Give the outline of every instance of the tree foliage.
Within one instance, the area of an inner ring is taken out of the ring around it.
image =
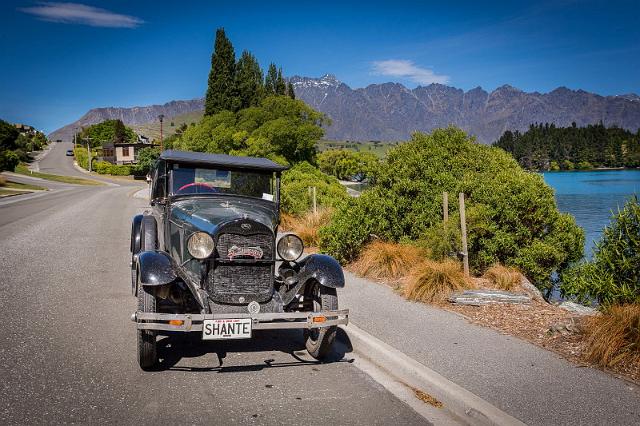
[[[239,108],[239,100],[236,93],[235,74],[236,65],[234,49],[223,28],[219,28],[216,32],[215,44],[211,60],[211,69],[209,74],[207,90],[205,98],[205,116],[209,116],[224,110],[228,110],[233,111]]]
[[[494,145],[503,149],[512,154],[523,167],[530,170],[570,170],[579,169],[584,170],[596,167],[640,167],[640,130],[636,134],[617,127],[606,127],[602,124],[592,125],[585,127],[578,127],[574,124],[570,127],[564,128],[549,124],[532,125],[525,133],[506,131]]]
[[[301,162],[291,168],[283,173],[281,187],[281,196],[282,210],[287,213],[295,215],[301,215],[312,209],[312,196],[309,190],[310,187],[316,187],[316,201],[318,207],[334,207],[340,202],[348,198],[345,187],[338,182],[336,178],[325,174],[313,166],[306,162]]]
[[[160,152],[159,148],[151,147],[140,149],[138,153],[138,160],[137,164],[133,167],[133,171],[138,175],[146,175],[150,170],[157,159],[159,158]]]
[[[112,120],[108,120],[86,127],[77,135],[77,142],[80,144],[86,143],[88,137],[91,147],[97,147],[105,145],[105,144],[135,142],[137,141],[137,136],[132,129],[124,125],[122,121],[118,119],[114,119]]]
[[[236,66],[236,83],[239,99],[239,109],[257,106],[259,105],[264,96],[264,92],[263,73],[255,57],[249,52],[244,50]]]
[[[8,170],[12,172],[20,161],[30,161],[29,152],[41,150],[47,143],[46,136],[41,132],[35,130],[31,130],[23,132],[19,131],[14,125],[3,120],[0,120],[0,171]]]
[[[602,238],[596,245],[592,261],[582,263],[570,269],[563,275],[561,288],[566,295],[575,297],[582,302],[588,303],[594,299],[601,304],[618,304],[640,302],[640,204],[636,195],[627,201],[623,209],[613,215],[611,223],[604,229]]]
[[[175,149],[205,152],[264,157],[283,163],[293,164],[302,161],[314,161],[316,153],[315,142],[323,136],[323,131],[320,126],[326,119],[324,115],[307,106],[304,102],[281,96],[270,96],[261,101],[260,106],[248,108],[237,112],[225,111],[206,117],[197,125],[188,127],[172,144]]]
[[[450,193],[450,220],[455,223],[458,213],[456,195],[462,191],[466,197],[469,255],[470,265],[474,271],[480,272],[497,262],[520,269],[540,287],[549,287],[552,272],[561,270],[582,257],[584,235],[571,216],[558,212],[552,190],[539,175],[525,172],[505,151],[477,144],[458,128],[437,129],[431,134],[415,133],[410,141],[390,150],[376,173],[375,183],[358,198],[349,200],[339,206],[330,225],[321,230],[321,249],[343,261],[353,260],[371,235],[390,241],[410,240],[419,241],[434,233],[434,228],[442,228],[442,192]],[[457,251],[460,247],[451,247],[451,251]]]
[[[373,176],[379,164],[379,160],[377,156],[370,152],[356,152],[344,149],[332,149],[320,153],[317,157],[317,162],[319,167],[323,172],[336,177],[341,180],[350,179],[354,179],[360,181]]]

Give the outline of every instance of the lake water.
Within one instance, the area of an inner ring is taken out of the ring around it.
[[[612,212],[617,212],[618,207],[622,208],[625,202],[631,195],[636,194],[640,196],[640,170],[634,169],[627,170],[617,170],[558,172],[549,172],[543,173],[544,180],[555,190],[558,207],[561,211],[570,213],[574,216],[578,225],[584,228],[586,236],[585,247],[585,256],[591,257],[594,244],[600,238],[603,228],[609,224]]]

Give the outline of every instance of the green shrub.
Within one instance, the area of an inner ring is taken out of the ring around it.
[[[468,240],[470,266],[476,272],[481,272],[496,263],[517,267],[540,287],[550,287],[550,276],[555,271],[562,271],[569,263],[582,258],[584,234],[571,217],[560,213],[557,209],[552,189],[546,185],[540,175],[525,172],[510,155],[500,149],[477,144],[461,130],[455,128],[437,129],[430,135],[415,133],[410,141],[390,150],[377,171],[375,184],[359,197],[339,206],[330,224],[321,230],[321,249],[344,262],[353,260],[372,233],[385,240],[433,240],[436,227],[442,227],[442,191],[448,192],[452,200],[449,207],[453,221],[457,213],[457,193],[466,193]],[[445,246],[434,251],[441,253],[449,249]]]
[[[282,179],[281,196],[282,208],[284,212],[296,215],[302,214],[308,211],[312,208],[312,199],[308,188],[316,186],[317,207],[332,207],[348,197],[344,186],[339,183],[336,178],[325,174],[305,161],[296,165],[283,173]]]
[[[6,150],[0,150],[0,172],[5,170],[13,172],[20,161],[20,157],[12,151]]]
[[[132,171],[132,170],[131,166],[127,165],[111,165],[111,166],[108,173],[112,175],[121,176],[126,176],[131,175]]]
[[[600,303],[607,305],[612,304],[635,303],[640,302],[640,205],[637,196],[633,196],[618,213],[613,216],[611,222],[604,230],[602,238],[595,246],[593,261],[581,263],[570,269],[563,274],[561,287],[564,294],[574,297],[585,304],[595,299]]]
[[[361,181],[372,176],[375,172],[379,162],[378,158],[375,154],[368,152],[356,152],[344,149],[332,149],[320,153],[317,157],[317,162],[321,171],[343,180],[354,178]]]
[[[112,165],[111,163],[104,161],[94,161],[92,165],[93,170],[98,173],[101,174],[110,174]]]

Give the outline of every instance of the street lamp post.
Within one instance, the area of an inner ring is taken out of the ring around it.
[[[163,123],[164,115],[162,114],[161,113],[158,117],[158,118],[160,122],[160,150],[162,153],[163,149]]]

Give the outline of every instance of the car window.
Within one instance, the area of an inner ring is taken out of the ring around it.
[[[218,193],[244,195],[273,201],[274,187],[275,186],[273,173],[263,173],[231,170],[216,168],[205,168],[191,167],[175,164],[172,168],[172,194],[180,195],[185,194],[213,194]]]

